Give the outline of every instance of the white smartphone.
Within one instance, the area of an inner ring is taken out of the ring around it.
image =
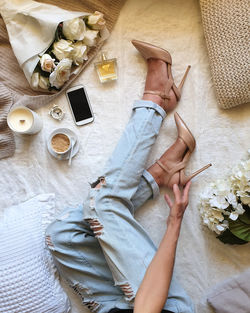
[[[93,121],[94,119],[93,113],[92,110],[86,90],[81,84],[80,86],[77,86],[69,88],[66,92],[66,96],[74,119],[75,124],[78,126],[84,125],[89,123]]]

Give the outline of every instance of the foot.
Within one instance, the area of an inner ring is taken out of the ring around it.
[[[148,69],[145,86],[145,90],[160,91],[164,92],[165,90],[168,79],[167,64],[163,61],[159,59],[153,59],[151,58],[147,60],[148,68]],[[170,97],[167,106],[164,101],[161,97],[157,95],[147,94],[143,95],[143,100],[149,100],[154,102],[161,106],[166,112],[172,111],[175,108],[177,104],[177,99],[175,94],[171,88],[169,95]]]
[[[186,151],[187,147],[185,143],[182,139],[178,137],[174,144],[168,149],[164,153],[159,160],[166,167],[170,169],[171,169],[177,165],[178,163],[182,161]],[[176,172],[169,180],[169,177],[165,170],[161,168],[160,164],[154,163],[150,168],[149,166],[148,172],[152,175],[159,187],[163,186],[167,187],[172,188],[174,184],[178,185],[180,181],[180,177],[179,172]]]

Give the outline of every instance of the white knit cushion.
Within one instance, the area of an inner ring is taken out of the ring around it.
[[[201,9],[204,32],[208,50],[208,55],[210,60],[211,70],[219,106],[224,109],[228,109],[244,103],[250,103],[250,98],[249,85],[250,81],[249,70],[249,57],[247,52],[249,44],[249,34],[248,30],[249,22],[249,0],[200,0],[200,5]]]
[[[0,313],[64,313],[69,312],[70,306],[68,298],[60,285],[56,270],[49,252],[45,246],[45,239],[44,235],[46,227],[50,222],[55,212],[55,203],[53,194],[41,194],[21,204],[6,209],[3,216],[0,221]]]

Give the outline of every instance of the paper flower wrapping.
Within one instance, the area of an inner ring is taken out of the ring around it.
[[[0,3],[0,12],[5,22],[12,48],[20,66],[23,70],[26,77],[32,89],[46,92],[51,91],[55,92],[61,88],[68,79],[75,73],[79,71],[81,67],[88,58],[88,52],[95,46],[108,37],[109,33],[105,25],[106,22],[102,13],[97,11],[92,14],[85,12],[71,12],[52,5],[45,4],[30,0],[2,0]]]

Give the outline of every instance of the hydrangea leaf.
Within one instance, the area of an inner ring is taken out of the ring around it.
[[[249,242],[250,240],[250,224],[247,224],[242,221],[242,220],[238,218],[236,221],[229,221],[229,228],[231,232],[232,233],[237,237],[241,239]]]
[[[239,217],[240,221],[241,221],[246,224],[250,225],[250,208],[248,206],[244,205],[243,207],[245,210],[245,212],[241,215],[239,215]]]
[[[248,242],[237,237],[232,234],[228,228],[227,230],[222,233],[221,235],[217,236],[218,239],[225,244],[232,244],[230,245],[236,244],[240,245],[248,243]]]

